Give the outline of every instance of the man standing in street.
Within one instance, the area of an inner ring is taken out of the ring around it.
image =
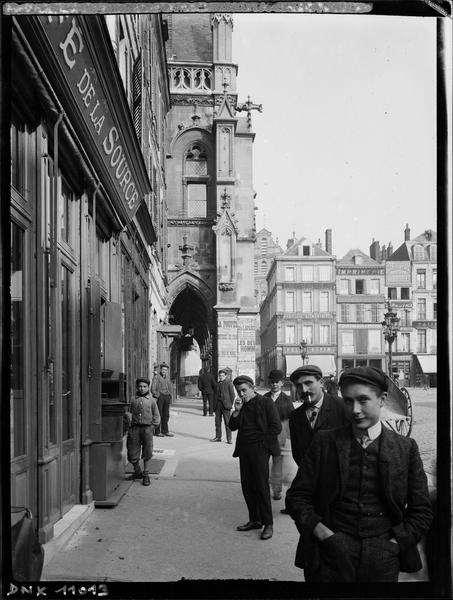
[[[416,442],[383,426],[380,420],[381,408],[387,397],[388,380],[380,369],[369,367],[356,367],[343,372],[340,379],[340,387],[349,424],[339,429],[319,432],[304,457],[300,468],[286,496],[286,506],[301,535],[296,554],[296,566],[303,568],[306,582],[397,582],[399,572],[415,572],[423,568],[417,544],[427,532],[432,520],[432,511],[425,473]]]
[[[202,394],[203,406],[203,416],[206,416],[209,409],[209,415],[212,416],[214,408],[214,398],[215,396],[217,383],[214,377],[210,372],[209,369],[201,369],[199,374],[198,381],[198,388]]]
[[[160,372],[153,377],[151,388],[152,395],[156,398],[161,420],[160,430],[156,431],[156,436],[161,437],[173,437],[173,434],[169,432],[168,425],[170,410],[170,406],[172,394],[172,389],[170,380],[168,376],[168,366],[165,362],[160,365]]]
[[[316,365],[306,365],[298,368],[289,376],[296,389],[296,395],[303,403],[292,412],[289,418],[289,425],[292,455],[297,465],[301,464],[302,459],[314,436],[321,430],[339,428],[347,423],[343,402],[336,396],[332,396],[324,392],[322,386],[322,371]]]
[[[209,441],[214,442],[221,442],[221,430],[222,418],[225,425],[227,443],[232,444],[232,434],[229,425],[230,416],[234,401],[235,395],[234,386],[228,378],[225,370],[219,370],[219,380],[217,384],[217,388],[214,405],[215,415],[215,429],[216,433],[214,438]]]
[[[277,437],[281,431],[282,427],[277,410],[271,398],[258,395],[255,391],[253,379],[245,375],[240,375],[234,379],[233,383],[239,397],[235,401],[235,408],[230,418],[229,425],[231,430],[238,430],[233,457],[239,457],[241,485],[249,514],[249,521],[237,527],[237,531],[246,531],[263,528],[260,536],[262,540],[270,539],[273,534],[273,519],[269,485],[269,457],[280,454],[280,449]]]
[[[282,430],[278,436],[278,440],[281,452],[280,455],[272,456],[272,463],[270,477],[270,483],[274,500],[281,500],[283,477],[283,462],[285,455],[285,449],[287,441],[289,437],[289,417],[294,408],[293,404],[289,396],[282,391],[284,375],[282,371],[278,370],[272,370],[269,374],[269,378],[270,391],[263,396],[271,398],[274,404],[277,409],[282,426]]]

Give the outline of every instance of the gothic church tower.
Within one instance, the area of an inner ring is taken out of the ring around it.
[[[167,198],[169,307],[172,323],[182,325],[182,336],[193,336],[199,346],[203,364],[214,370],[222,367],[231,369],[233,377],[240,373],[255,377],[255,336],[257,307],[255,298],[253,269],[255,232],[254,213],[254,194],[252,176],[252,147],[254,135],[251,129],[251,110],[262,108],[249,102],[238,104],[236,85],[237,66],[231,62],[233,20],[231,14],[173,14],[167,16],[169,33],[167,54],[172,108],[167,118]]]

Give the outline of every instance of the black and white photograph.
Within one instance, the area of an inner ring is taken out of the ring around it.
[[[450,1],[369,2],[168,2],[162,3],[2,2],[1,27],[2,301],[2,598],[268,598],[333,597],[450,598],[452,591],[451,528],[451,356],[450,352],[452,195],[451,179],[452,27]]]

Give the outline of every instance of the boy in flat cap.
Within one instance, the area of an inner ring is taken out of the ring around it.
[[[235,391],[231,380],[227,379],[227,375],[226,370],[220,369],[219,372],[219,380],[216,387],[214,406],[215,416],[215,437],[209,441],[214,442],[221,442],[222,435],[221,431],[222,419],[223,419],[225,427],[227,441],[228,445],[232,443],[232,434],[229,425],[229,421],[235,397]]]
[[[428,493],[427,480],[416,442],[382,426],[380,419],[381,409],[387,395],[387,378],[381,370],[370,367],[358,367],[345,371],[340,377],[340,388],[350,424],[339,429],[319,433],[314,439],[286,496],[287,508],[301,535],[296,554],[295,565],[303,569],[307,582],[397,582],[399,572],[415,572],[423,567],[416,544],[428,530],[432,520],[432,511]]]
[[[143,485],[150,486],[149,469],[149,465],[152,457],[153,447],[153,431],[160,423],[160,416],[156,401],[150,393],[149,388],[150,381],[146,378],[138,378],[136,381],[136,397],[131,400],[129,416],[130,426],[127,437],[127,447],[128,459],[132,464],[134,468],[134,474],[130,477],[133,479],[143,478]],[[140,466],[140,452],[144,462],[144,468],[142,473]]]
[[[156,431],[156,436],[161,437],[173,437],[173,434],[169,432],[168,422],[169,422],[172,387],[170,379],[168,375],[169,368],[166,363],[161,363],[160,368],[160,372],[154,375],[151,386],[151,393],[156,398],[161,418],[161,425]]]
[[[288,422],[290,414],[294,409],[292,401],[288,395],[282,391],[284,376],[282,370],[271,370],[268,376],[270,391],[263,396],[271,398],[274,404],[277,409],[282,426],[282,430],[278,436],[278,440],[281,450],[281,454],[272,457],[272,463],[270,477],[270,483],[274,500],[281,500],[283,477],[283,465],[284,453],[287,441],[289,437],[289,427]]]
[[[249,521],[237,527],[237,531],[246,531],[263,528],[260,536],[262,540],[270,539],[273,534],[273,519],[269,485],[269,457],[280,454],[280,449],[277,437],[282,428],[278,412],[271,398],[259,395],[255,392],[253,379],[243,375],[235,378],[233,382],[239,397],[235,401],[234,410],[230,418],[229,425],[231,430],[238,430],[233,457],[239,457],[241,484],[242,489],[249,513]]]
[[[322,385],[322,371],[315,365],[305,365],[298,368],[289,376],[296,389],[296,395],[303,403],[292,412],[289,418],[289,425],[292,455],[298,467],[314,436],[321,430],[339,428],[347,423],[343,402],[336,396],[324,392]]]

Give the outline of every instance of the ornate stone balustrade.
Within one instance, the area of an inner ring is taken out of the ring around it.
[[[220,94],[224,93],[224,88],[223,84],[226,83],[228,93],[235,93],[236,85],[237,65],[231,64],[218,64],[214,65],[207,63],[200,63],[192,64],[173,62],[169,62],[169,68],[170,90],[172,94],[209,94],[213,93]]]

